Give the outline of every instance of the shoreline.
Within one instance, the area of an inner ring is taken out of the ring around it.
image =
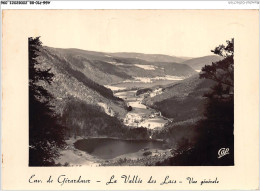
[[[129,166],[137,165],[135,166],[145,166],[149,163],[154,163],[161,160],[166,158],[172,156],[170,150],[172,149],[147,149],[143,148],[136,152],[124,154],[111,159],[104,159],[97,157],[75,148],[73,144],[77,141],[83,139],[87,137],[84,137],[79,136],[75,138],[71,137],[71,138],[66,140],[67,145],[64,149],[60,150],[60,152],[61,156],[59,158],[55,159],[55,164],[63,166],[77,167],[78,166],[118,166],[122,165]],[[148,153],[147,157],[144,153]],[[94,137],[97,138],[102,138],[100,137]],[[109,138],[107,137],[102,137],[105,138]],[[121,138],[117,138],[115,139],[119,139]]]
[[[79,137],[75,139],[75,142],[79,140],[90,139],[111,139],[116,140],[131,141],[140,141],[155,142],[166,142],[166,140],[160,139],[134,139],[128,138],[130,139],[126,138],[113,137],[105,136],[91,136],[87,137],[85,136],[83,137],[79,136]]]

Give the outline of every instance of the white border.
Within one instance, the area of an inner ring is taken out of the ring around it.
[[[46,5],[40,4],[42,5],[30,5],[29,0],[27,5],[10,4],[10,1],[6,1],[9,3],[7,5],[1,4],[1,9],[259,9],[259,0],[245,1],[233,1],[228,1],[50,1],[50,4]],[[37,2],[43,2],[42,0]]]

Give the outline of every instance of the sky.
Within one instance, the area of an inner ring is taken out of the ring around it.
[[[45,10],[41,11],[31,11],[26,21],[30,22],[30,18],[34,22],[32,26],[33,36],[39,35],[44,45],[59,48],[75,48],[87,50],[107,52],[135,52],[155,54],[162,54],[186,57],[198,57],[212,54],[210,50],[234,37],[238,27],[243,27],[237,21],[244,18],[237,13],[236,10],[145,10],[64,10],[56,11],[50,10],[48,11]]]

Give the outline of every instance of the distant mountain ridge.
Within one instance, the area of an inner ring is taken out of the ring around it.
[[[136,77],[153,77],[169,75],[174,76],[178,76],[187,77],[192,75],[196,72],[190,67],[184,64],[181,65],[177,63],[173,62],[165,62],[165,60],[170,60],[167,58],[173,58],[164,54],[160,56],[168,59],[162,59],[162,61],[148,61],[137,58],[130,57],[117,56],[117,53],[107,53],[91,51],[87,51],[78,49],[63,49],[57,48],[45,47],[46,50],[55,54],[56,56],[66,60],[70,65],[74,69],[82,73],[92,80],[99,84],[104,85],[121,82],[125,80],[132,79]],[[127,53],[127,55],[136,55],[136,53]],[[141,53],[137,55],[146,55]],[[148,59],[152,60],[151,57]],[[159,60],[159,57],[156,58]]]
[[[129,58],[135,58],[150,62],[169,62],[180,63],[193,58],[194,57],[190,57],[180,56],[181,57],[171,55],[161,54],[151,54],[132,52],[103,52],[95,51],[85,50],[74,48],[54,48],[63,51],[67,51],[76,53],[80,53],[80,52],[88,55],[89,56],[98,58],[106,56],[107,57]],[[55,47],[50,47],[44,46],[47,48],[53,48]]]
[[[119,53],[109,53],[109,55],[112,55],[117,57],[126,58],[135,58],[143,60],[150,62],[169,62],[180,63],[185,61],[189,59],[185,57],[179,57],[166,55],[160,54],[151,54],[137,53],[121,52]]]
[[[218,61],[222,59],[222,57],[214,55],[210,55],[208,56],[200,57],[187,60],[181,63],[181,64],[185,64],[191,67],[195,70],[200,70],[206,65],[211,65],[213,61],[214,62]]]

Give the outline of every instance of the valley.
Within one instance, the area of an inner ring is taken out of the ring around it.
[[[203,95],[211,84],[198,78],[198,66],[194,69],[191,62],[187,59],[162,55],[152,55],[136,53],[106,53],[80,50],[76,49],[60,49],[48,47],[43,47],[40,60],[42,69],[50,68],[55,77],[51,85],[46,83],[42,84],[55,98],[52,102],[56,112],[62,116],[62,124],[68,128],[66,134],[66,148],[60,151],[61,156],[56,161],[56,165],[67,165],[71,166],[92,165],[96,166],[103,165],[154,165],[159,161],[164,160],[176,154],[174,150],[178,148],[184,136],[182,130],[190,131],[189,141],[193,139],[193,133],[187,124],[191,124],[203,116]],[[177,125],[184,127],[172,134],[164,131]],[[210,64],[211,59],[207,57],[205,64]]]
[[[160,112],[148,107],[142,103],[145,95],[141,95],[137,96],[136,94],[137,90],[131,90],[129,91],[124,91],[118,92],[114,94],[116,96],[123,99],[126,102],[128,107],[131,107],[131,111],[129,111],[126,115],[124,119],[124,123],[126,126],[139,127],[144,127],[149,129],[162,128],[168,121],[167,119],[162,116],[161,116]]]

